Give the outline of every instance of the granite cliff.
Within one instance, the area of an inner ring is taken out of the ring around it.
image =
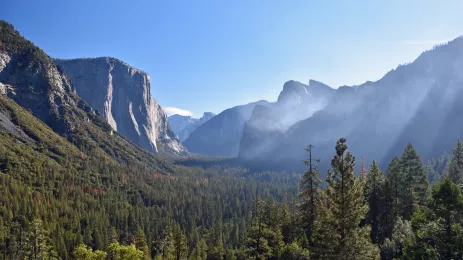
[[[188,153],[172,131],[166,115],[161,107],[151,95],[150,75],[117,59],[108,57],[77,59],[68,60],[54,59],[55,63],[69,76],[75,87],[77,94],[92,107],[99,111],[113,129],[129,139],[139,146],[151,152],[184,155]]]

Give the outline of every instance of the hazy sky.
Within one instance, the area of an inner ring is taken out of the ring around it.
[[[272,101],[276,99],[285,81],[293,79],[306,83],[310,79],[316,79],[336,88],[342,85],[353,85],[362,83],[367,80],[376,80],[399,64],[410,62],[424,50],[463,34],[463,1],[390,0],[386,1],[325,0],[313,1],[278,1],[262,0],[224,1],[220,0],[200,1],[159,1],[153,0],[139,1],[93,0],[65,1],[3,0],[0,18],[11,23],[27,38],[31,40],[53,57],[64,58],[114,56],[151,74],[152,95],[165,107],[172,107],[191,111],[194,116],[201,116],[204,111],[220,112],[229,107],[261,99]]]

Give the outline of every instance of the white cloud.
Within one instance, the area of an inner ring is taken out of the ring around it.
[[[179,115],[186,116],[192,116],[192,112],[191,111],[178,108],[174,107],[163,107],[163,109],[166,113],[169,116],[177,114]]]

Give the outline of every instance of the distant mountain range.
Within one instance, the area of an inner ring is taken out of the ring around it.
[[[172,130],[176,135],[182,142],[187,139],[192,132],[201,125],[210,120],[215,114],[211,112],[204,112],[203,116],[199,119],[188,116],[184,116],[176,114],[168,117],[169,123]]]
[[[313,144],[316,156],[322,158],[322,167],[328,167],[336,140],[341,137],[346,137],[351,151],[358,157],[364,156],[367,163],[376,158],[384,168],[394,156],[400,154],[408,142],[412,142],[425,161],[451,150],[456,140],[463,137],[463,49],[463,38],[459,37],[447,44],[441,45],[423,53],[412,63],[401,65],[376,82],[369,81],[357,86],[342,86],[335,90],[317,81],[310,81],[308,85],[293,81],[286,82],[276,103],[261,101],[261,105],[252,104],[248,106],[247,117],[240,117],[240,123],[219,124],[223,121],[230,122],[222,113],[218,115],[215,124],[212,120],[192,133],[185,143],[188,149],[194,152],[207,155],[217,155],[238,156],[242,159],[256,162],[269,163],[290,169],[300,169],[304,166],[300,161],[306,156],[304,149],[306,145]],[[215,139],[227,139],[227,132],[234,136],[217,150]],[[226,110],[226,114],[237,114],[237,107]]]
[[[214,156],[221,156],[234,157],[238,155],[240,141],[241,139],[245,122],[250,119],[253,110],[256,105],[261,105],[265,106],[270,104],[269,102],[261,100],[250,104],[233,107],[222,112],[215,116],[192,132],[189,136],[183,143],[190,152],[203,155]]]
[[[315,112],[324,108],[336,90],[320,82],[311,80],[308,85],[295,81],[289,81],[285,83],[276,103],[263,100],[245,105],[233,107],[222,112],[200,127],[191,133],[189,138],[183,142],[189,151],[203,155],[235,157],[239,155],[243,158],[250,158],[261,149],[268,149],[274,141],[273,139],[278,139],[285,130],[296,122],[309,117]]]

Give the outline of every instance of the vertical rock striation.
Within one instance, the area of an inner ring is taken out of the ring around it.
[[[55,59],[55,63],[66,72],[75,86],[78,95],[92,107],[101,112],[103,116],[112,128],[146,150],[156,153],[163,153],[179,155],[186,155],[187,151],[175,136],[170,127],[166,115],[159,104],[152,97],[150,91],[150,75],[117,59],[108,57],[65,60]]]

